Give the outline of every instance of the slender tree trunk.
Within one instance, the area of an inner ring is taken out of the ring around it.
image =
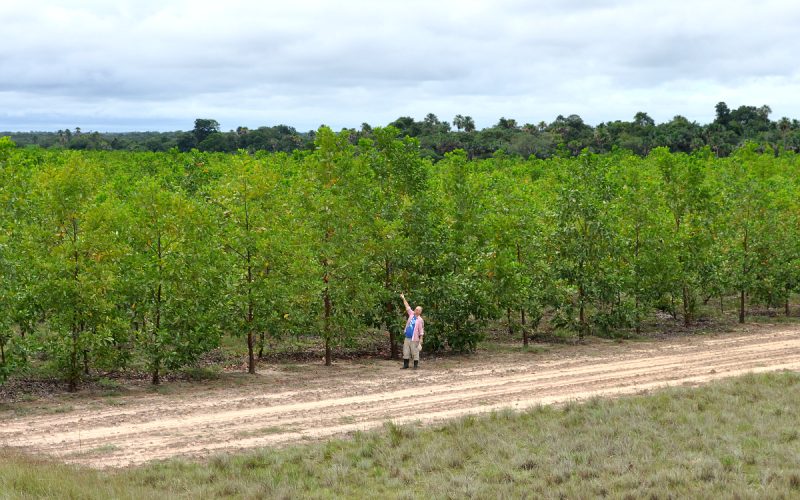
[[[265,331],[264,333],[263,331],[259,333],[259,346],[258,359],[260,360],[264,358],[265,336]]]
[[[745,284],[748,271],[747,261],[748,251],[748,232],[746,227],[744,231],[743,248],[742,277],[742,286],[740,292],[739,323],[745,323],[745,304],[746,288]]]
[[[510,307],[507,307],[507,323],[508,331],[509,335],[513,335],[514,332],[512,322],[511,312],[512,312]]]
[[[254,349],[255,345],[255,336],[253,331],[248,331],[247,337],[248,353],[248,374],[256,374],[255,361],[255,354]]]
[[[325,342],[325,366],[331,366],[332,364],[332,359],[331,344],[330,337],[326,337]]]
[[[387,324],[386,326],[389,339],[390,353],[390,359],[399,359],[399,347],[398,342],[395,336],[392,332],[391,325]],[[394,308],[393,304],[387,302],[386,306],[387,316],[391,318]]]
[[[583,276],[584,262],[581,260],[579,264],[579,274],[581,281],[579,285],[578,293],[579,307],[579,340],[583,340],[586,333],[587,327],[585,315],[585,304],[584,306],[585,291],[583,281]]]
[[[724,303],[723,296],[724,295],[720,294],[719,299],[720,313],[723,314],[724,314]]]
[[[689,327],[692,323],[692,314],[688,286],[684,282],[682,289],[683,314],[684,318],[684,326]]]
[[[249,247],[246,250],[247,282],[247,315],[246,319],[247,325],[248,371],[249,374],[256,374],[256,369],[254,347],[254,333],[253,329],[254,315],[254,304],[252,291],[254,282],[252,264],[252,253]],[[245,181],[244,209],[245,215],[245,231],[249,236],[250,232],[249,207],[247,195],[247,190],[249,186]]]
[[[73,392],[77,391],[80,372],[78,365],[78,357],[80,329],[80,324],[78,320],[79,312],[76,308],[73,312],[71,339],[72,343],[70,357],[70,371],[68,385],[68,391]],[[80,271],[79,260],[79,255],[77,247],[78,235],[78,229],[77,220],[73,219],[71,220],[73,232],[72,236],[73,248],[73,256],[74,262],[73,279],[77,288],[77,286]]]
[[[586,332],[585,307],[584,309],[584,289],[582,283],[579,287],[579,340],[583,340]]]
[[[327,256],[323,256],[322,263],[324,271],[323,277],[324,287],[323,293],[324,315],[324,329],[325,355],[325,366],[331,366],[332,362],[331,345],[331,335],[332,305],[329,287],[330,276],[328,268],[329,264]],[[324,241],[329,242],[334,233],[333,228],[328,227],[325,232]]]
[[[248,249],[246,255],[248,264],[247,267],[248,293],[248,302],[247,321],[248,329],[247,336],[248,358],[248,374],[255,374],[256,370],[254,350],[254,333],[253,329],[254,313],[254,305],[252,295],[252,284],[253,280],[250,250]]]
[[[740,291],[740,298],[739,319],[739,323],[745,323],[745,290],[743,289],[741,290]]]
[[[72,347],[70,355],[70,371],[68,385],[68,392],[76,392],[78,387],[78,379],[79,377],[77,364],[78,362],[77,358],[78,354],[78,339],[79,335],[77,323],[73,321],[72,330]]]
[[[525,311],[523,308],[520,312],[521,326],[523,338],[523,346],[528,348],[529,343],[529,339],[528,332],[526,326],[526,322]]]
[[[390,324],[386,324],[389,339],[390,355],[390,359],[399,359],[399,347],[397,339],[392,333],[392,329]],[[384,258],[385,268],[385,275],[384,286],[387,291],[391,292],[391,264],[388,258]],[[385,307],[387,314],[387,318],[393,318],[394,304],[392,301],[387,301]]]
[[[82,351],[83,359],[83,372],[87,377],[90,373],[89,352],[87,348]],[[84,323],[81,323],[80,329],[82,332],[86,332],[86,327]],[[96,335],[96,331],[94,328],[91,333]]]
[[[161,312],[160,310],[162,295],[162,286],[160,282],[157,287],[156,310],[155,322],[152,338],[155,347],[158,343],[158,337],[160,326],[160,316]],[[151,381],[152,385],[159,385],[161,381],[160,376],[160,353],[155,351],[153,362],[151,377]]]
[[[332,305],[328,287],[329,277],[326,270],[326,272],[323,279],[325,286],[323,293],[324,313],[324,330],[325,352],[325,366],[331,366],[332,362],[331,349],[331,327]],[[327,267],[327,261],[324,265]]]
[[[636,230],[636,235],[634,259],[635,259],[635,311],[635,322],[636,320],[635,331],[636,335],[641,334],[641,322],[640,305],[639,282],[639,274],[638,265],[640,250],[640,228],[637,223]]]
[[[159,281],[157,288],[155,321],[153,333],[153,338],[154,346],[158,346],[158,337],[160,329],[161,317],[162,295],[163,292],[162,287],[163,265],[162,259],[163,255],[161,237],[160,232],[157,237],[158,274]],[[152,375],[151,379],[152,385],[160,385],[161,381],[160,376],[160,352],[155,352],[152,369]]]
[[[787,293],[785,301],[785,316],[788,317],[790,316],[790,302],[791,292],[788,286],[786,287]]]
[[[520,316],[521,326],[523,338],[523,346],[528,348],[529,342],[528,333],[526,327],[526,318],[525,309],[521,307],[520,312]],[[521,255],[521,248],[519,243],[516,243],[516,248],[517,260],[518,264],[522,264]]]
[[[152,385],[160,385],[161,381],[160,376],[160,360],[158,357],[153,364],[151,381]]]

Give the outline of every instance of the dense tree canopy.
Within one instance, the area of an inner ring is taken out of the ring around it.
[[[606,153],[620,147],[643,157],[657,147],[666,147],[672,152],[688,153],[707,146],[718,156],[725,158],[748,141],[776,149],[798,151],[800,147],[800,121],[784,117],[776,121],[770,120],[771,108],[765,105],[759,107],[744,105],[732,110],[723,101],[715,105],[715,120],[704,126],[679,115],[666,122],[657,124],[645,111],[637,112],[630,121],[616,120],[591,126],[576,114],[557,116],[551,123],[521,124],[514,118],[501,117],[493,126],[478,130],[472,116],[457,114],[449,123],[429,112],[420,122],[409,116],[399,117],[388,125],[398,130],[398,137],[408,136],[419,140],[422,155],[435,161],[442,160],[449,151],[463,149],[470,159],[492,157],[498,150],[514,156],[546,158],[562,154],[578,155],[584,149],[597,153]],[[190,131],[113,133],[85,132],[78,128],[53,132],[0,133],[11,137],[18,145],[87,150],[167,151],[173,147],[185,152],[192,150],[233,153],[241,149],[249,151],[288,152],[314,149],[315,131],[300,132],[286,125],[264,126],[253,129],[241,126],[227,132],[222,131],[216,119],[198,118]],[[359,129],[345,129],[353,146],[362,138],[374,139],[373,126],[364,122]]]
[[[490,321],[503,318],[513,334],[526,344],[545,317],[549,328],[581,335],[612,336],[634,331],[657,310],[691,324],[697,320],[701,303],[736,295],[744,322],[749,305],[789,309],[789,295],[800,291],[800,158],[796,152],[748,142],[721,159],[709,145],[692,151],[691,123],[678,117],[669,124],[682,148],[658,147],[658,127],[643,113],[631,124],[608,124],[606,133],[641,139],[641,152],[618,148],[598,154],[580,142],[598,135],[577,116],[559,117],[555,126],[520,126],[505,117],[491,130],[498,144],[516,134],[551,135],[570,139],[545,159],[533,154],[523,158],[500,150],[481,160],[462,149],[447,151],[437,163],[420,138],[404,137],[397,128],[363,127],[361,132],[318,129],[310,151],[213,153],[196,150],[159,152],[74,151],[16,147],[7,137],[0,140],[0,380],[32,364],[45,364],[76,388],[84,377],[136,366],[158,384],[164,372],[189,365],[229,336],[238,338],[250,372],[267,338],[301,338],[319,343],[329,365],[339,348],[370,329],[384,331],[395,356],[403,318],[396,299],[401,291],[426,309],[426,349],[474,350]],[[764,129],[765,109],[727,111],[720,105],[718,120],[751,130]],[[449,125],[430,114],[419,127],[450,135]],[[221,132],[210,131],[202,143]]]

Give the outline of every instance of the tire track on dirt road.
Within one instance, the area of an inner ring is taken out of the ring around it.
[[[390,420],[396,423],[437,422],[466,414],[483,413],[504,408],[520,409],[594,397],[636,393],[669,385],[696,384],[753,371],[800,370],[800,329],[793,327],[774,327],[765,332],[709,338],[689,338],[649,343],[603,344],[590,356],[565,351],[558,354],[517,354],[466,362],[461,367],[438,371],[435,362],[424,363],[423,372],[398,372],[396,363],[386,362],[370,375],[354,380],[312,380],[313,388],[266,393],[252,386],[227,394],[222,390],[186,398],[141,398],[124,409],[80,409],[64,414],[6,419],[0,431],[0,444],[98,467],[127,465],[174,456],[206,456],[214,452],[287,444],[375,428]]]

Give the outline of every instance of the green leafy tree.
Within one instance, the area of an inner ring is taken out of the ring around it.
[[[535,331],[541,319],[551,279],[546,258],[543,207],[539,204],[546,199],[539,190],[542,186],[529,175],[514,171],[513,162],[500,160],[490,163],[490,170],[485,176],[484,195],[487,199],[487,205],[492,207],[484,221],[484,230],[492,236],[488,243],[489,255],[489,277],[493,287],[493,294],[500,309],[505,311],[509,333],[513,335],[521,330],[524,347],[529,345],[529,330]]]
[[[127,277],[128,302],[136,325],[139,350],[144,357],[154,385],[160,384],[163,368],[177,369],[191,363],[200,355],[218,344],[220,332],[220,314],[225,310],[219,290],[223,290],[221,242],[215,233],[212,214],[179,191],[165,189],[157,179],[143,178],[136,186],[130,202],[130,217],[126,231],[132,251],[128,265],[129,273]]]
[[[256,372],[256,343],[258,334],[271,329],[271,324],[285,320],[280,307],[283,292],[287,289],[285,282],[291,278],[286,271],[289,264],[285,261],[293,257],[291,248],[285,244],[290,238],[283,209],[286,203],[286,197],[282,189],[280,173],[277,169],[269,169],[267,163],[258,161],[243,153],[234,158],[230,170],[213,190],[214,202],[221,212],[222,230],[221,237],[229,258],[226,262],[231,284],[231,314],[228,323],[235,335],[245,334],[247,346],[248,372],[252,374]]]
[[[697,311],[698,294],[705,274],[711,274],[703,264],[711,261],[714,248],[714,239],[716,235],[715,217],[717,213],[714,198],[714,191],[707,177],[707,164],[705,155],[670,154],[665,148],[658,148],[651,153],[649,159],[654,162],[661,174],[661,187],[666,205],[672,222],[670,234],[665,234],[663,251],[671,255],[674,281],[672,287],[681,298],[684,322],[687,326],[691,324]]]
[[[376,181],[373,190],[374,202],[368,247],[375,281],[382,283],[381,308],[374,316],[376,325],[385,328],[389,336],[390,357],[395,360],[399,355],[399,340],[402,334],[402,322],[397,319],[398,294],[404,289],[399,277],[408,269],[416,253],[416,235],[411,231],[414,206],[418,199],[424,195],[427,183],[427,164],[420,156],[418,140],[407,138],[402,140],[396,139],[398,132],[394,127],[372,129],[375,141],[361,141],[358,152],[366,159]]]
[[[618,186],[618,193],[611,207],[618,225],[616,252],[616,266],[621,275],[625,300],[631,301],[632,320],[637,334],[641,333],[641,324],[644,317],[661,298],[670,293],[669,284],[672,280],[673,269],[668,253],[664,252],[664,236],[671,232],[669,214],[661,191],[660,172],[651,165],[631,156],[619,156],[611,174]]]
[[[484,248],[489,236],[481,230],[481,217],[485,212],[480,187],[480,177],[471,175],[470,166],[464,151],[458,150],[448,154],[440,166],[440,174],[431,181],[431,189],[418,199],[418,207],[427,215],[415,217],[415,234],[421,246],[415,277],[418,283],[414,288],[419,294],[419,302],[427,305],[426,345],[436,350],[447,346],[458,351],[473,351],[484,335],[480,326],[485,319],[497,316],[490,294],[490,285],[487,276],[488,257]],[[427,204],[438,204],[434,208]]]
[[[195,120],[193,132],[192,133],[197,144],[201,144],[204,140],[213,134],[220,132],[220,125],[216,120],[210,119],[203,119],[199,118]]]
[[[590,332],[593,323],[605,330],[610,326],[606,323],[618,311],[612,307],[604,307],[615,303],[620,287],[619,274],[612,264],[615,245],[614,229],[618,224],[609,208],[615,196],[614,187],[609,178],[609,159],[585,152],[576,160],[565,160],[562,165],[560,184],[554,210],[554,231],[552,243],[554,247],[555,266],[571,300],[561,312],[560,318],[564,325],[576,328],[581,339]],[[578,319],[575,324],[573,308],[577,308]]]
[[[338,134],[323,126],[316,134],[317,151],[304,162],[307,176],[299,187],[304,197],[303,216],[306,224],[298,228],[316,258],[311,271],[317,274],[321,288],[321,301],[319,328],[324,345],[326,367],[332,364],[332,350],[335,345],[345,344],[365,326],[365,316],[372,310],[379,287],[369,272],[369,256],[365,249],[368,245],[370,208],[371,171],[365,161],[355,155],[346,131]]]
[[[99,351],[115,340],[115,331],[121,326],[113,298],[118,274],[118,260],[122,251],[113,228],[118,209],[116,201],[104,190],[102,176],[98,167],[76,155],[69,155],[64,165],[56,165],[42,171],[36,181],[41,190],[37,203],[39,218],[35,237],[39,244],[39,253],[36,260],[46,285],[40,288],[40,299],[45,306],[49,328],[52,334],[44,343],[45,348],[55,359],[65,374],[71,391],[77,390],[82,374],[89,374],[91,352]]]

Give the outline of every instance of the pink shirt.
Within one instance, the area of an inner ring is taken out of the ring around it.
[[[424,322],[423,317],[419,316],[416,321],[412,338],[411,341],[419,341],[424,335]],[[414,315],[414,311],[409,307],[407,307],[407,312],[409,316],[407,321],[406,328],[410,325],[411,320]]]

